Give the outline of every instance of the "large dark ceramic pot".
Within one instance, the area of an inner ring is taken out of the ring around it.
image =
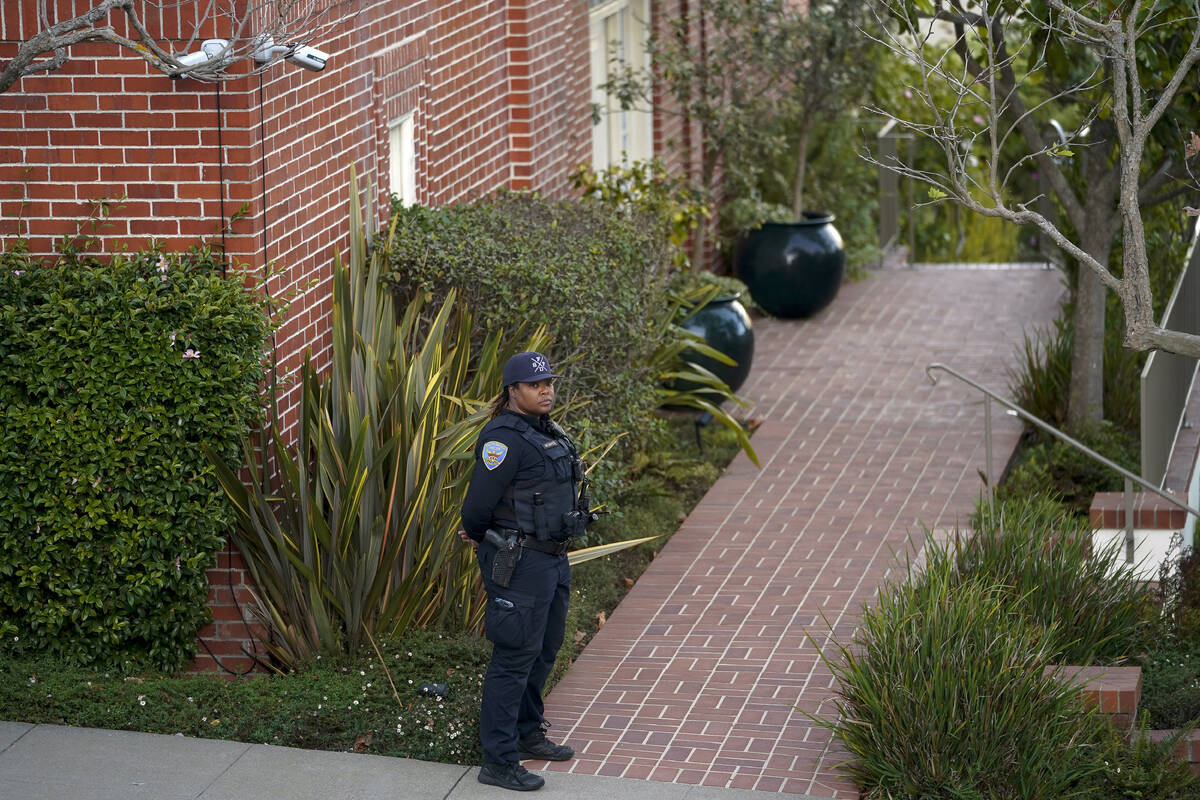
[[[740,302],[737,294],[718,297],[696,310],[681,323],[682,327],[701,336],[708,345],[737,362],[734,366],[721,363],[711,358],[687,351],[683,354],[685,359],[706,368],[729,385],[730,389],[736,392],[746,380],[751,368],[754,349],[754,336],[750,318],[745,308]]]
[[[833,225],[834,216],[806,213],[803,221],[791,223],[766,223],[760,228],[748,232],[740,244],[736,258],[737,275],[747,286],[753,299],[768,313],[782,318],[801,318],[813,315],[829,304],[837,293],[844,273],[845,255],[841,236]]]

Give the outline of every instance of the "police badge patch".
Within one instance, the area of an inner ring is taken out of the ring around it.
[[[495,469],[502,463],[506,456],[508,451],[508,446],[502,442],[494,441],[488,441],[482,446],[481,457],[484,465],[489,471]]]

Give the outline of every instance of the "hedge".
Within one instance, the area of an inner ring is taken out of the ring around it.
[[[16,247],[0,256],[0,507],[0,633],[9,649],[55,655],[83,664],[177,667],[191,655],[198,630],[208,622],[206,569],[213,564],[232,515],[198,443],[205,441],[232,461],[240,457],[240,442],[261,414],[260,394],[268,321],[257,299],[237,280],[221,277],[217,257],[202,247],[185,254],[141,253],[115,256],[107,265],[70,253],[50,265],[39,264]]]
[[[669,309],[665,299],[667,273],[670,267],[669,232],[660,218],[633,210],[615,211],[612,206],[594,200],[556,201],[525,193],[501,193],[488,199],[433,209],[415,206],[393,209],[399,218],[390,254],[391,269],[385,280],[403,301],[423,290],[440,299],[456,288],[483,327],[511,330],[521,321],[546,325],[553,340],[552,363],[565,377],[560,383],[560,404],[580,403],[580,410],[570,415],[570,431],[590,445],[617,433],[628,433],[636,445],[656,406],[653,355],[669,334],[662,322]]]

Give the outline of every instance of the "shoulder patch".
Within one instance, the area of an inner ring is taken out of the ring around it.
[[[498,467],[504,460],[508,451],[508,446],[501,442],[493,440],[485,443],[481,450],[481,456],[484,466],[490,471]]]

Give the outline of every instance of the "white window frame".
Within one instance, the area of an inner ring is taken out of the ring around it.
[[[391,193],[398,196],[403,206],[410,206],[416,203],[416,167],[414,114],[410,112],[388,123],[389,138],[389,189]]]
[[[600,170],[623,163],[648,159],[653,156],[653,115],[647,106],[622,111],[619,102],[599,87],[609,78],[610,58],[615,55],[637,72],[648,68],[649,62],[646,45],[649,33],[649,0],[591,0],[589,12],[589,38],[591,63],[592,99],[599,111],[599,122],[593,128],[593,168]]]

